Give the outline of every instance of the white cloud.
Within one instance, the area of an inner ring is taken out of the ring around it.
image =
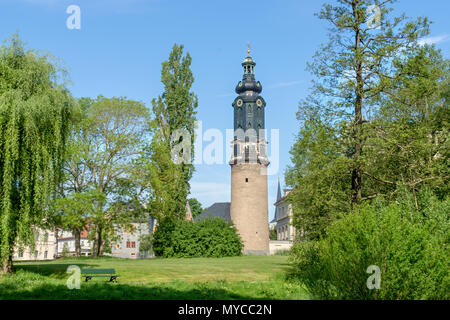
[[[418,43],[420,44],[418,45],[429,45],[436,44],[449,41],[450,39],[450,35],[446,34],[442,34],[444,35],[434,36],[432,36],[419,39]]]

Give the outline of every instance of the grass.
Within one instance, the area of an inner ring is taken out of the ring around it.
[[[308,299],[309,295],[301,284],[287,280],[285,275],[289,270],[286,256],[243,256],[241,257],[219,258],[170,259],[150,259],[134,260],[114,258],[101,258],[97,259],[87,258],[71,258],[52,261],[38,262],[15,262],[16,274],[0,276],[0,299],[166,299],[286,299]],[[77,265],[82,268],[115,268],[117,273],[120,274],[119,283],[110,283],[104,278],[93,279],[87,283],[81,281],[81,290],[69,290],[65,284],[69,275],[66,272],[68,265]]]

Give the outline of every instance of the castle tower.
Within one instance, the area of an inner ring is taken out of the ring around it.
[[[254,68],[256,64],[251,57],[247,56],[242,64],[243,68],[243,80],[239,82],[236,88],[237,97],[232,104],[234,111],[234,136],[232,157],[230,161],[231,169],[231,202],[230,215],[244,243],[244,253],[267,255],[269,250],[268,203],[267,170],[269,163],[266,152],[267,144],[265,137],[265,131],[264,114],[266,103],[260,95],[262,88],[261,83],[255,80]]]

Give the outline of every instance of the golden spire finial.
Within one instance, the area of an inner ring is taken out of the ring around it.
[[[251,47],[249,43],[248,45],[248,51],[247,49],[248,55],[250,55]]]

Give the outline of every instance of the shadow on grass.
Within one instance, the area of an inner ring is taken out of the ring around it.
[[[82,268],[90,268],[97,267],[99,264],[91,263],[84,263],[74,262],[72,263],[46,264],[23,264],[25,265],[15,264],[14,268],[16,272],[21,271],[36,273],[44,276],[48,276],[52,278],[60,279],[67,278],[68,274],[66,273],[67,269],[70,265],[76,265]]]
[[[38,299],[51,300],[55,299],[62,300],[187,300],[213,300],[254,299],[253,297],[245,295],[236,294],[225,289],[211,288],[197,284],[194,288],[183,283],[174,282],[169,284],[147,284],[143,285],[104,283],[82,283],[79,290],[76,289],[70,290],[63,284],[48,283],[35,284],[30,288],[18,288],[14,285],[7,285],[1,287],[0,294],[0,300],[16,300]]]

